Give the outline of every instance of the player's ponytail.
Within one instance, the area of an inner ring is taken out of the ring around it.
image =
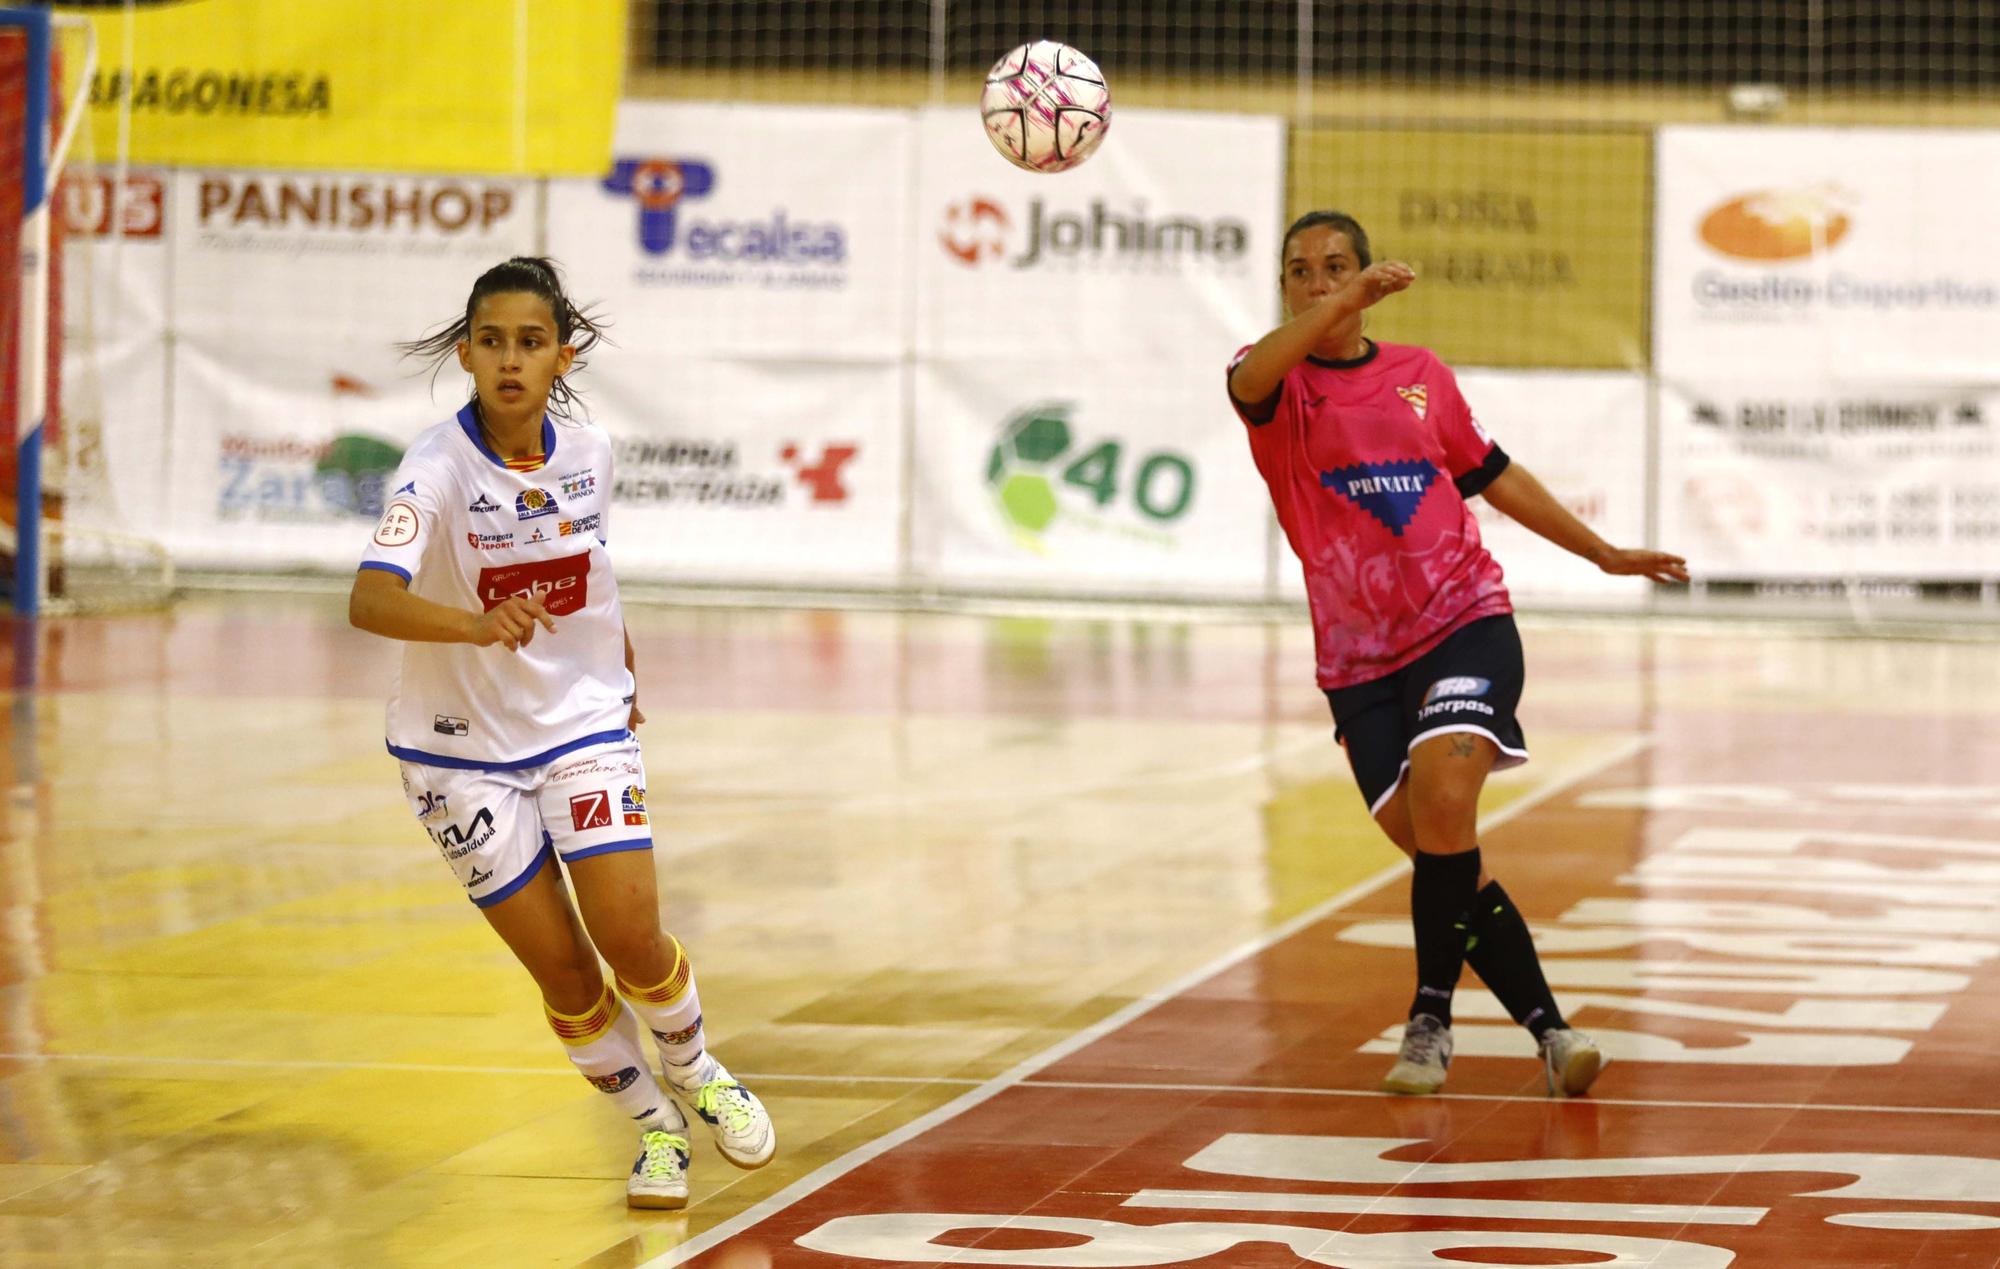
[[[462,315],[422,338],[397,344],[404,354],[431,363],[433,380],[447,357],[454,353],[459,343],[470,339],[473,319],[480,303],[490,295],[505,293],[533,294],[547,303],[556,322],[558,343],[573,345],[577,354],[570,367],[570,374],[585,367],[584,354],[599,342],[605,321],[573,303],[564,289],[557,264],[545,257],[516,256],[487,270],[475,281]],[[547,412],[558,420],[568,420],[577,395],[564,376],[558,376],[551,385]]]

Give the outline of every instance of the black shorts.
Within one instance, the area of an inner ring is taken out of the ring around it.
[[[1408,753],[1419,741],[1442,734],[1470,732],[1485,736],[1501,750],[1494,770],[1520,765],[1528,759],[1524,735],[1515,714],[1524,684],[1524,658],[1514,617],[1504,614],[1475,620],[1452,633],[1416,661],[1379,679],[1325,691],[1336,722],[1336,738],[1344,747],[1371,815],[1377,813],[1399,784],[1409,764]]]

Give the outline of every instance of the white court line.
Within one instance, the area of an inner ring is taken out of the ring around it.
[[[1325,900],[1279,926],[1167,984],[940,1107],[828,1163],[747,1210],[662,1255],[641,1263],[636,1269],[662,1269],[681,1264],[773,1216],[887,1152],[976,1107],[1204,981],[1286,939],[1345,906],[1372,893],[1408,871],[1408,862],[1402,861]],[[1481,831],[1491,830],[1577,784],[1640,753],[1651,744],[1649,737],[1634,735],[1600,758],[1522,797],[1480,822]]]
[[[297,1059],[220,1058],[189,1056],[0,1052],[0,1061],[92,1063],[291,1070],[378,1071],[399,1073],[522,1076],[575,1080],[574,1068],[553,1066],[533,1067]],[[1670,1109],[1765,1110],[1792,1113],[1926,1114],[2000,1118],[2000,1109],[1935,1106],[1611,1098],[1592,1095],[1586,1100],[1588,1105]],[[1034,1080],[1032,1087],[1101,1092],[1168,1092],[1201,1095],[1256,1095],[1407,1100],[1381,1090],[1267,1085],[1126,1081]],[[990,1082],[972,1077],[855,1075],[743,1071],[738,1074],[747,1084],[774,1083],[896,1085],[914,1088],[955,1085],[976,1088]],[[1440,1092],[1425,1099],[1504,1103],[1549,1101],[1543,1094],[1484,1094]]]
[[[1146,1189],[1123,1201],[1124,1207],[1207,1210],[1425,1216],[1522,1221],[1649,1223],[1754,1226],[1770,1211],[1767,1207],[1699,1206],[1577,1201],[1565,1202],[1303,1193]]]

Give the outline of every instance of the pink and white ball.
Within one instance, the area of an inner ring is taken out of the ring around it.
[[[1111,119],[1110,94],[1103,74],[1092,60],[1075,49],[1053,40],[1039,40],[1013,49],[997,61],[987,75],[981,98],[981,111],[987,135],[996,149],[1013,164],[1033,172],[1054,173],[1074,168],[1090,156],[1103,141]]]

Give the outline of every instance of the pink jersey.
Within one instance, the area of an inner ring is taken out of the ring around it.
[[[1451,632],[1474,620],[1512,611],[1500,567],[1484,547],[1467,501],[1504,470],[1508,459],[1474,419],[1450,370],[1426,348],[1371,342],[1371,352],[1349,363],[1310,358],[1289,372],[1271,398],[1252,407],[1230,398],[1247,425],[1253,458],[1269,489],[1277,517],[1304,568],[1316,640],[1318,684],[1328,690],[1379,678],[1417,659]],[[1247,352],[1245,347],[1230,363],[1231,373]]]

